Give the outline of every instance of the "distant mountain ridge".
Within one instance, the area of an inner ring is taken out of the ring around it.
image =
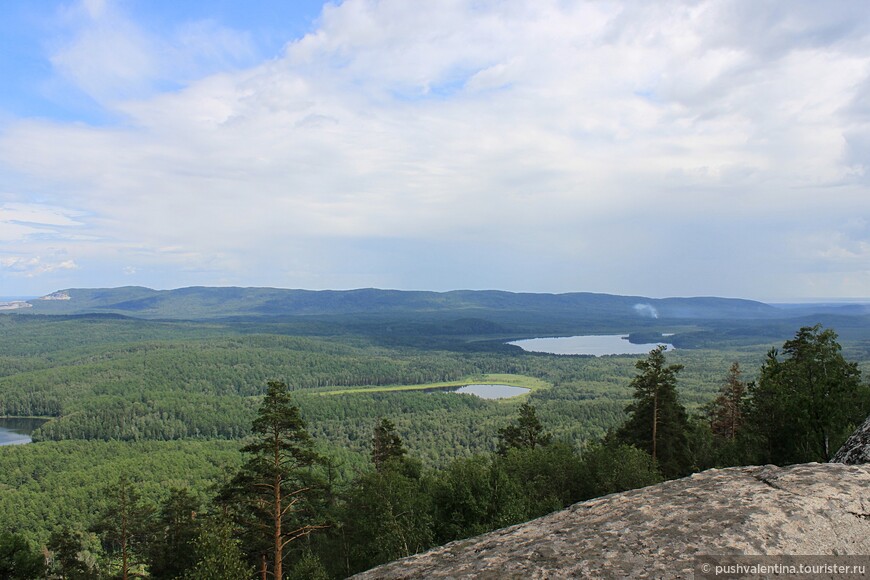
[[[581,292],[560,294],[524,293],[490,290],[460,290],[444,292],[386,290],[369,288],[343,291],[231,287],[191,287],[169,290],[155,290],[143,287],[127,287],[96,289],[65,289],[28,302],[33,307],[26,310],[33,314],[71,314],[110,313],[148,319],[208,319],[238,317],[267,317],[284,316],[446,313],[474,315],[502,312],[540,313],[552,316],[582,316],[586,318],[685,319],[752,319],[781,317],[784,312],[772,306],[752,300],[713,297],[669,298],[660,299]]]

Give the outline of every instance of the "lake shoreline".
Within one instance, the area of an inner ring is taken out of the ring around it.
[[[610,335],[582,335],[558,337],[544,337],[511,341],[506,344],[517,346],[527,352],[541,353],[564,356],[640,356],[648,354],[651,350],[660,345],[665,345],[667,351],[674,350],[673,345],[664,340],[654,343],[633,343],[629,341],[630,333]],[[662,339],[668,338],[661,334]]]
[[[49,418],[35,417],[0,417],[0,446],[20,445],[33,443],[31,435],[34,431],[50,420]]]

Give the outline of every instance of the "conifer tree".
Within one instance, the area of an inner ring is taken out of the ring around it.
[[[734,361],[726,378],[708,412],[711,431],[715,437],[733,442],[744,422],[744,408],[746,403],[747,385],[741,378],[742,373],[739,363]]]
[[[105,543],[111,551],[120,551],[121,559],[121,578],[125,580],[129,578],[131,569],[138,561],[139,554],[136,550],[144,544],[150,532],[149,528],[152,509],[143,503],[135,486],[126,475],[121,474],[117,483],[107,490],[109,504],[94,528],[103,538]]]
[[[855,363],[846,361],[841,352],[836,333],[818,325],[800,328],[793,339],[785,342],[782,351],[786,357],[782,360],[776,348],[770,351],[760,373],[758,383],[751,386],[749,425],[761,448],[761,460],[779,464],[818,461],[827,462],[852,430],[870,411],[870,394],[867,387],[860,382],[860,371]]]
[[[271,538],[272,574],[275,579],[283,579],[283,563],[285,547],[290,543],[326,525],[313,523],[314,501],[320,486],[314,479],[310,468],[319,458],[313,448],[313,443],[297,406],[293,405],[287,386],[282,382],[269,382],[267,392],[252,426],[253,441],[241,449],[250,457],[222,495],[240,504],[237,514],[248,514],[261,525],[269,529]]]
[[[638,360],[635,366],[640,371],[630,383],[634,390],[634,402],[625,409],[629,417],[616,433],[617,440],[637,447],[648,452],[657,462],[664,476],[673,477],[685,474],[689,462],[687,445],[688,417],[685,409],[679,401],[676,390],[676,375],[684,366],[678,364],[666,366],[664,351],[666,347],[662,345],[652,350],[646,359]]]
[[[535,407],[526,401],[520,406],[518,421],[498,430],[499,444],[498,442],[498,454],[505,455],[510,448],[522,448],[535,449],[536,447],[549,445],[552,440],[551,434],[545,433],[541,424],[537,417]]]
[[[395,461],[400,460],[405,456],[407,452],[400,437],[396,431],[395,424],[388,419],[382,418],[375,427],[373,436],[371,457],[377,471],[379,472],[384,470],[390,461]]]
[[[155,536],[149,547],[149,572],[156,577],[176,578],[180,576],[195,563],[196,553],[194,545],[199,533],[200,521],[196,516],[200,511],[200,501],[186,489],[172,489],[168,498],[162,503],[156,516],[156,525]]]

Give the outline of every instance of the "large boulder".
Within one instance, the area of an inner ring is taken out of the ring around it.
[[[831,461],[833,463],[840,463],[852,465],[865,464],[870,463],[870,418],[869,416],[860,428],[853,433],[836,454]]]
[[[483,579],[592,577],[599,578],[693,578],[698,555],[870,555],[870,465],[848,465],[829,463],[796,465],[787,467],[763,466],[711,470],[679,480],[587,501],[529,522],[450,544],[361,573],[358,579],[477,578]]]

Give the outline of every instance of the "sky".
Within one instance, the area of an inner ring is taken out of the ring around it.
[[[138,285],[161,289],[200,285],[298,288],[493,289],[529,292],[598,292],[655,297],[712,295],[768,300],[869,297],[870,293],[870,11],[863,2],[802,0],[584,1],[552,0],[346,0],[342,2],[207,0],[3,0],[0,35],[0,296],[38,296],[64,288]]]

